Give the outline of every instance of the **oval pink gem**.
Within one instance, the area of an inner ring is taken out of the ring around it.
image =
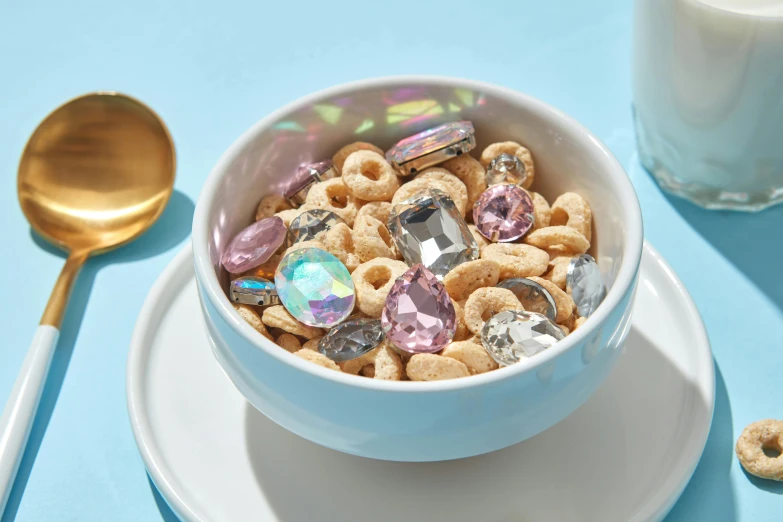
[[[281,218],[274,216],[256,222],[239,232],[227,247],[221,257],[221,262],[228,272],[236,274],[245,272],[266,262],[283,243],[286,237],[287,229]]]
[[[491,187],[481,194],[474,206],[473,212],[474,222],[478,230],[484,237],[496,242],[507,242],[516,240],[525,235],[532,227],[534,223],[533,206],[532,199],[526,191],[516,185],[508,184],[499,184]]]
[[[439,351],[447,345],[453,338],[456,326],[456,313],[452,302],[442,283],[438,281],[434,274],[421,264],[416,264],[396,280],[387,297],[381,320],[385,334],[396,347],[409,353],[431,353]]]

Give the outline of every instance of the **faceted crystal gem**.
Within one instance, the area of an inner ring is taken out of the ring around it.
[[[450,197],[435,189],[428,190],[412,198],[395,205],[389,218],[388,227],[400,252],[408,265],[421,263],[440,279],[453,268],[459,264],[477,259],[479,255],[478,245]]]
[[[270,281],[259,277],[245,276],[231,281],[229,288],[229,296],[232,301],[237,303],[261,306],[265,306],[280,303],[274,284]]]
[[[520,159],[513,155],[505,153],[502,153],[492,160],[488,166],[486,174],[486,180],[488,187],[500,183],[508,183],[520,186],[523,185],[527,178],[527,173],[524,165]]]
[[[456,313],[452,302],[442,283],[437,280],[433,273],[421,264],[416,264],[396,280],[387,297],[381,320],[385,334],[397,348],[412,353],[431,353],[439,351],[451,341],[454,335],[456,326]]]
[[[498,364],[505,366],[513,364],[524,358],[533,356],[543,351],[565,337],[564,333],[557,325],[542,314],[531,312],[512,310],[498,313],[494,315],[487,320],[481,332],[481,341],[487,351]]]
[[[567,288],[572,297],[581,317],[587,317],[593,313],[604,299],[607,291],[598,265],[593,257],[588,254],[583,254],[573,258],[569,264],[566,279]]]
[[[482,193],[474,205],[473,216],[477,229],[482,235],[495,242],[508,242],[518,239],[527,233],[532,227],[534,223],[533,204],[530,195],[523,189],[515,185],[507,184],[499,184],[490,187]]]
[[[266,262],[283,243],[286,237],[286,228],[284,222],[278,217],[275,216],[263,219],[254,223],[237,234],[228,245],[221,257],[221,262],[228,272],[236,274],[245,272]]]
[[[300,214],[291,221],[288,230],[289,243],[292,245],[296,243],[315,239],[320,234],[329,230],[340,223],[345,223],[344,220],[332,212],[324,209],[311,209]]]
[[[282,258],[275,275],[275,286],[281,302],[291,315],[302,323],[318,327],[330,327],[343,321],[353,310],[355,295],[354,283],[346,267],[333,255],[321,249],[309,247],[292,251]]]
[[[448,123],[420,132],[402,140],[386,152],[386,159],[404,175],[411,174],[460,154],[469,152],[475,147],[474,128],[470,121],[457,121]],[[405,167],[406,163],[414,162],[416,160],[421,160],[416,162],[415,168]],[[444,151],[444,154],[434,154],[439,151]]]
[[[333,165],[331,160],[326,160],[320,162],[312,163],[299,166],[296,172],[291,178],[287,187],[284,191],[284,195],[293,206],[298,207],[303,204],[310,187],[316,182],[325,180],[336,176],[336,171],[332,169]]]
[[[511,278],[498,283],[497,287],[509,289],[514,293],[523,306],[524,310],[538,313],[544,315],[549,319],[555,323],[557,312],[556,304],[552,296],[546,288],[536,282],[526,278]]]
[[[340,362],[352,359],[367,353],[379,345],[384,337],[381,321],[376,319],[359,318],[347,321],[333,328],[319,341],[318,348],[319,352],[336,362]]]

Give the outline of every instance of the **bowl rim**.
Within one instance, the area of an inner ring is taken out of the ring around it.
[[[245,340],[281,362],[308,374],[347,386],[387,392],[441,392],[467,389],[488,384],[496,384],[521,374],[537,370],[562,354],[585,342],[619,305],[634,284],[639,270],[643,245],[643,226],[640,205],[631,181],[624,169],[604,144],[583,125],[563,112],[536,98],[509,88],[474,80],[443,76],[421,75],[402,75],[372,78],[337,85],[307,95],[289,103],[262,118],[235,140],[219,159],[206,179],[198,198],[193,218],[192,239],[196,277],[210,302],[227,324]],[[622,201],[623,219],[628,225],[628,237],[623,249],[623,260],[614,283],[601,306],[585,322],[578,330],[536,357],[523,360],[515,364],[468,378],[425,382],[382,381],[343,373],[318,366],[293,355],[262,336],[239,316],[221,287],[210,260],[208,245],[208,219],[211,201],[228,167],[259,134],[285,115],[324,99],[348,94],[355,91],[372,88],[402,86],[416,83],[435,86],[461,87],[482,91],[526,109],[544,119],[555,120],[562,126],[573,128],[584,137],[583,143],[586,148],[594,147],[607,166],[606,170],[613,182],[615,195]]]

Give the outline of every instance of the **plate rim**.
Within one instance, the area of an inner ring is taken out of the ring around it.
[[[179,519],[188,522],[209,522],[208,518],[194,509],[192,499],[185,500],[169,478],[174,475],[167,465],[160,449],[156,446],[154,433],[144,403],[144,370],[149,359],[151,344],[145,342],[149,332],[155,331],[156,323],[160,323],[157,310],[161,305],[170,303],[171,299],[166,293],[168,286],[179,278],[195,279],[195,270],[192,259],[192,242],[189,241],[160,274],[148,293],[135,324],[129,348],[126,370],[126,403],[134,439],[149,476],[168,505]],[[694,453],[685,466],[677,466],[666,476],[654,495],[650,496],[635,512],[629,522],[639,522],[662,519],[673,507],[692,477],[704,451],[712,424],[715,402],[715,376],[714,361],[706,328],[696,305],[681,280],[660,253],[645,240],[641,257],[649,256],[654,265],[672,285],[673,289],[680,297],[680,304],[689,314],[692,324],[700,375],[701,391],[708,392],[705,397],[709,402],[709,422],[691,429],[693,439],[698,441]]]

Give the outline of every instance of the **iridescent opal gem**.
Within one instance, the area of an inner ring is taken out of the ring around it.
[[[572,258],[568,266],[566,280],[567,288],[572,297],[581,317],[588,317],[594,312],[604,299],[607,291],[598,265],[593,257],[588,254],[583,254]]]
[[[344,220],[332,212],[324,209],[311,209],[300,214],[291,221],[288,230],[289,241],[291,245],[303,241],[314,240],[321,234],[329,230],[338,224],[346,222]]]
[[[530,195],[524,190],[516,185],[506,184],[498,184],[490,187],[480,195],[474,205],[473,217],[477,230],[484,236],[494,242],[509,242],[518,239],[524,235],[532,228],[534,223],[533,204]]]
[[[544,315],[553,322],[556,320],[557,312],[556,304],[551,294],[543,286],[536,282],[526,278],[511,278],[498,283],[497,287],[509,289],[514,293],[523,306],[525,311],[535,312]]]
[[[381,321],[377,319],[360,318],[347,321],[331,329],[319,342],[318,351],[336,362],[346,361],[360,356],[370,351],[379,345],[384,337]]]
[[[269,280],[257,277],[248,276],[235,279],[229,284],[229,296],[232,301],[237,303],[261,306],[275,305],[280,303],[274,284]]]
[[[442,283],[423,265],[417,263],[396,280],[388,294],[381,318],[383,330],[390,341],[399,349],[412,353],[431,353],[439,351],[451,341],[454,335],[456,326],[456,313],[452,302]]]
[[[418,133],[402,140],[386,152],[386,159],[397,170],[400,175],[409,175],[428,167],[442,162],[448,159],[468,152],[476,146],[472,122],[466,121],[459,121],[444,124]]]
[[[498,364],[505,366],[513,364],[524,358],[531,357],[543,351],[565,337],[564,333],[557,325],[542,314],[531,312],[512,310],[498,313],[494,315],[487,320],[481,332],[481,341],[487,351]]]
[[[527,174],[524,163],[520,159],[513,155],[506,153],[502,153],[492,160],[488,166],[486,174],[486,180],[488,187],[500,183],[507,183],[522,186],[527,179]]]
[[[286,237],[286,228],[284,222],[278,217],[274,216],[257,221],[237,234],[227,246],[221,257],[221,262],[228,272],[236,274],[245,272],[266,262],[283,243]]]
[[[299,166],[284,192],[286,199],[295,207],[299,207],[304,201],[311,186],[317,182],[333,178],[337,175],[331,160],[326,160],[320,162],[312,163]]]
[[[307,247],[290,252],[281,260],[275,275],[275,286],[281,302],[291,315],[302,323],[318,327],[330,327],[341,322],[351,314],[354,304],[354,283],[346,267],[333,255],[318,248]]]
[[[400,252],[408,265],[421,263],[441,279],[453,268],[459,264],[477,259],[479,255],[478,245],[452,200],[445,194],[435,189],[430,189],[414,197],[395,205],[389,218],[388,227]]]

